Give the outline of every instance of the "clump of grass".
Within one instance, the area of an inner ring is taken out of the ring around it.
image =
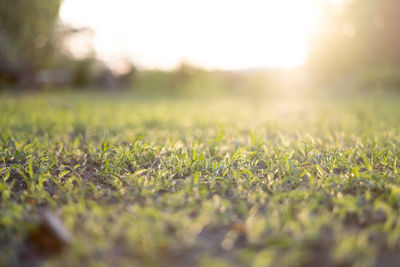
[[[38,208],[45,206],[58,214],[74,237],[72,247],[61,256],[50,260],[52,265],[141,265],[264,266],[309,266],[313,265],[390,266],[399,260],[400,235],[399,214],[400,188],[399,163],[400,109],[397,104],[398,99],[369,99],[294,103],[267,101],[248,102],[244,100],[143,99],[129,96],[114,97],[87,95],[45,95],[16,97],[4,95],[0,101],[0,230],[0,265],[15,265],[19,263],[14,248],[24,240],[29,229],[25,219],[34,215]]]

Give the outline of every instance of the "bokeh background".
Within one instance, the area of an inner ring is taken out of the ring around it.
[[[2,0],[0,4],[0,89],[9,91],[68,90],[126,91],[144,94],[171,95],[220,95],[235,94],[258,95],[286,92],[290,94],[312,90],[357,91],[385,90],[398,91],[400,84],[400,26],[400,4],[395,0],[363,0],[243,1],[150,1],[38,0],[33,1],[13,0]]]

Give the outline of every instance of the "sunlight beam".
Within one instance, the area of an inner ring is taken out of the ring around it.
[[[119,0],[66,0],[62,7],[60,16],[62,21],[76,26],[89,26],[95,31],[94,48],[99,57],[109,63],[124,58],[128,58],[140,66],[151,68],[172,68],[184,60],[188,61],[206,68],[233,69],[240,69],[258,67],[293,67],[303,64],[307,55],[310,36],[319,19],[318,7],[315,0],[282,0],[278,1],[242,0],[231,1],[225,0],[216,1],[212,0],[195,1],[191,0],[172,0],[168,1],[156,0],[137,1]]]

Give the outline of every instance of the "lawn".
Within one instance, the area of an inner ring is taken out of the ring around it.
[[[130,95],[61,93],[32,95],[0,94],[0,266],[13,266],[32,263],[18,255],[30,234],[35,231],[40,210],[49,210],[58,217],[72,236],[71,244],[58,255],[37,258],[48,266],[395,266],[400,264],[400,104],[400,96],[383,94],[346,97],[341,96],[275,99],[228,98],[204,99],[147,97]]]

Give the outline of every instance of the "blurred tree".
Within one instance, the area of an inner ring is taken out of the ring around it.
[[[340,8],[336,9],[326,4],[325,8],[326,20],[322,25],[319,32],[314,40],[307,64],[316,78],[322,81],[331,81],[340,79],[370,68],[382,65],[400,65],[400,1],[396,0],[357,0],[345,1]]]
[[[168,83],[166,87],[166,88],[169,92],[170,93],[182,93],[191,89],[189,84],[200,70],[194,66],[187,62],[182,62],[178,67],[171,72]]]
[[[56,51],[53,32],[57,23],[58,15],[62,0],[0,0],[0,79],[10,80],[15,82],[22,83],[26,86],[30,86],[34,79],[36,71],[48,65],[51,60],[51,52]]]

